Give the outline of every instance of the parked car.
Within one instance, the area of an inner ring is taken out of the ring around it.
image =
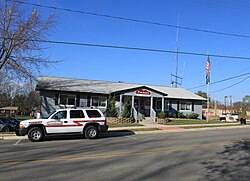
[[[237,113],[233,113],[231,116],[231,118],[232,116],[235,122],[238,121],[239,121],[239,114]]]
[[[226,121],[226,118],[227,114],[225,113],[221,113],[223,114],[219,115],[219,120],[222,121]]]
[[[13,124],[17,125],[20,121],[13,117],[8,117],[8,118]]]
[[[17,124],[16,129],[16,135],[21,136],[28,135],[29,140],[33,142],[37,142],[42,140],[45,136],[49,135],[68,134],[80,134],[84,135],[87,139],[93,139],[97,137],[100,132],[105,132],[109,129],[105,117],[102,112],[98,109],[87,108],[83,109],[75,109],[71,108],[69,109],[61,109],[56,111],[51,114],[46,118],[41,119],[37,119],[25,120]]]
[[[8,132],[15,131],[15,126],[16,128],[17,123],[15,123],[9,119],[8,118],[0,117],[0,132]]]

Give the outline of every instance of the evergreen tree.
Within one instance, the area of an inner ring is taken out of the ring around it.
[[[107,103],[107,107],[106,116],[109,117],[116,117],[117,115],[117,110],[115,106],[115,96],[113,96],[109,95]]]
[[[127,102],[125,102],[124,107],[123,114],[122,112],[122,117],[127,118],[131,117],[131,105]]]

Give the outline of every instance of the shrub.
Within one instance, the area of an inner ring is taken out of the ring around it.
[[[199,115],[200,114],[194,113],[189,113],[191,114],[188,114],[185,116],[189,119],[198,119]]]
[[[122,117],[126,118],[130,118],[131,116],[131,105],[127,102],[125,102],[123,111],[122,116]]]
[[[169,114],[168,112],[168,117],[171,118],[176,118],[176,114],[171,112]]]
[[[179,112],[176,113],[176,118],[186,118],[186,117],[183,113]]]
[[[158,118],[166,118],[166,113],[165,113],[162,111],[158,113]]]

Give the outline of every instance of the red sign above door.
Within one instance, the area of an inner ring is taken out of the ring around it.
[[[140,95],[151,95],[151,92],[145,89],[138,89],[140,90],[136,90],[135,93],[135,94]]]

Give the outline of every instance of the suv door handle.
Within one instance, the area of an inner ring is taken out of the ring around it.
[[[64,123],[68,123],[68,121],[64,121]]]

